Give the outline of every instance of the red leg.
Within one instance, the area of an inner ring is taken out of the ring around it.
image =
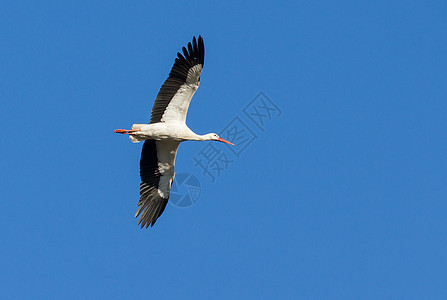
[[[115,133],[128,134],[132,134],[134,132],[140,131],[140,129],[130,130],[120,129],[114,130]]]

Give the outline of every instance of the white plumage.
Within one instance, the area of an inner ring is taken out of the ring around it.
[[[182,48],[183,55],[178,53],[168,78],[162,86],[157,96],[152,110],[150,124],[134,124],[130,130],[116,129],[115,133],[128,134],[132,142],[145,141],[142,151],[140,163],[140,174],[141,178],[139,207],[134,217],[140,216],[139,223],[143,227],[153,226],[164,210],[168,201],[171,187],[175,175],[174,171],[175,159],[178,147],[181,142],[189,140],[200,141],[210,140],[233,144],[221,138],[217,134],[213,133],[198,135],[188,128],[186,124],[186,117],[190,102],[200,83],[200,77],[204,63],[204,46],[203,39],[199,35],[198,40],[194,37],[192,42],[188,43],[188,49]]]

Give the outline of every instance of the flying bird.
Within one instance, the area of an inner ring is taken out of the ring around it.
[[[204,65],[204,44],[203,39],[199,34],[197,40],[194,36],[192,41],[187,46],[182,48],[183,55],[179,52],[169,75],[160,89],[153,106],[149,124],[133,124],[130,130],[118,129],[114,132],[122,134],[128,134],[133,143],[144,141],[140,162],[140,197],[135,218],[139,218],[138,224],[142,227],[153,226],[164,210],[168,202],[171,187],[175,174],[174,169],[176,153],[180,143],[187,140],[200,141],[218,141],[229,144],[233,144],[221,138],[215,133],[210,133],[203,135],[199,135],[190,130],[186,124],[186,116],[190,102],[199,85],[201,73]]]

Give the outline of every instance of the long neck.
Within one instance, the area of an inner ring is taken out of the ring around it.
[[[208,135],[210,134],[200,135],[195,134],[195,137],[197,137],[193,140],[202,141],[211,140],[210,136]]]
[[[186,136],[187,138],[187,140],[201,141],[210,140],[210,134],[199,135],[195,133],[191,130],[188,127],[188,131],[189,131]]]

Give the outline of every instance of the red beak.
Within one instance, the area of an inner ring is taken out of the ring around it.
[[[216,140],[227,144],[234,145],[234,144],[221,138],[219,138]]]

